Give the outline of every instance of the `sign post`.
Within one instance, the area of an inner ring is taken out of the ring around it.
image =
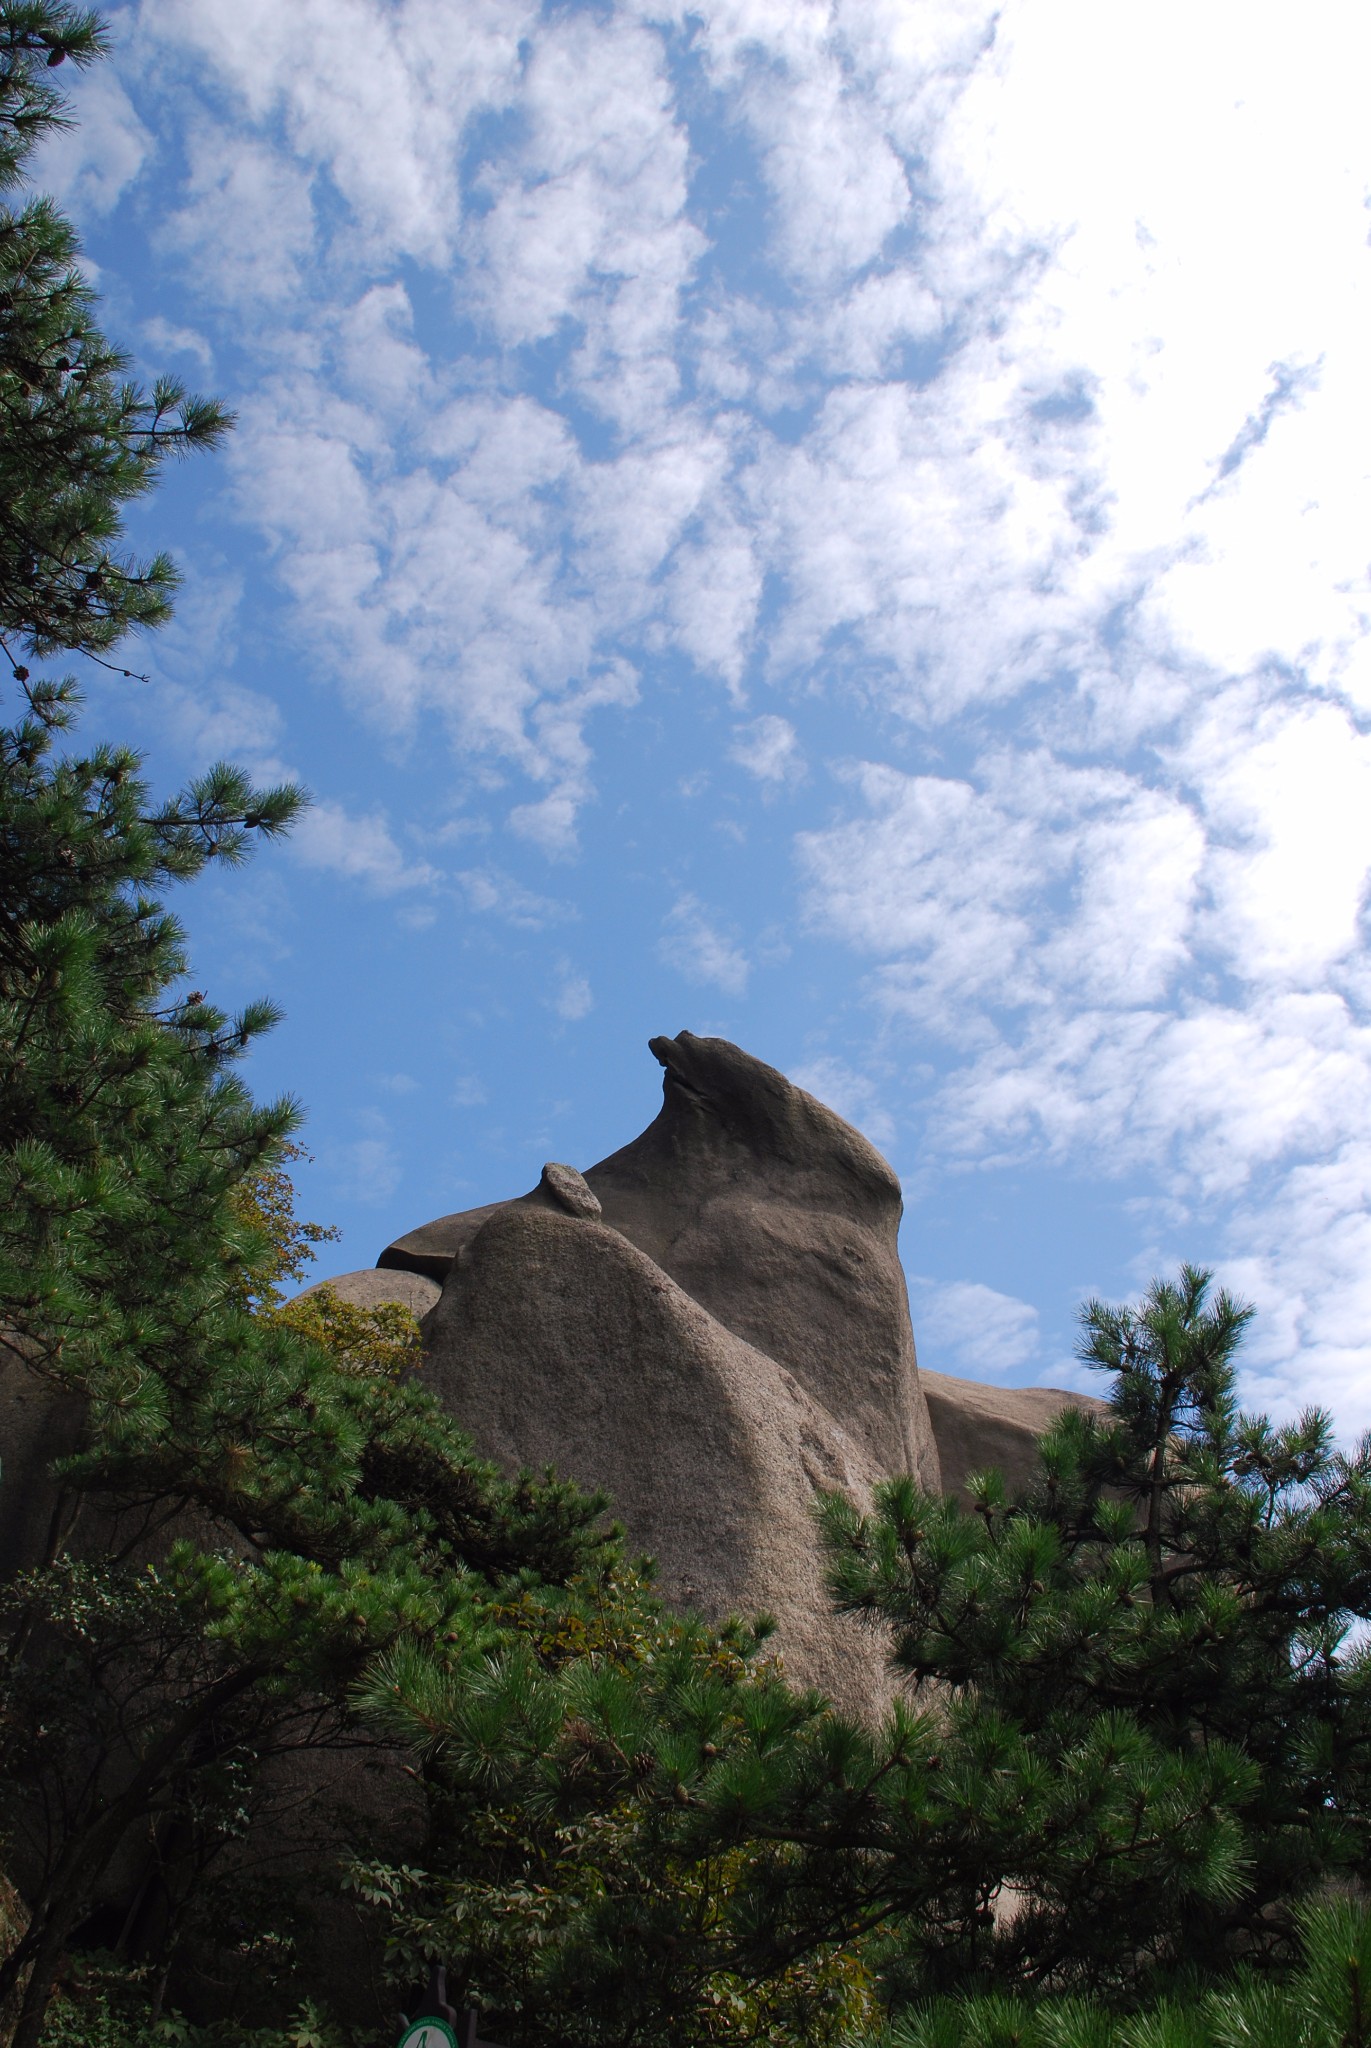
[[[422,2018],[409,2026],[401,2038],[398,2048],[458,2048],[457,2037],[446,2021],[435,2018]]]
[[[479,2012],[469,2008],[460,2015],[447,2001],[445,1964],[431,1964],[427,1991],[420,2002],[420,2015],[412,2020],[401,2014],[402,2033],[396,2048],[497,2048],[495,2044],[478,2039]]]

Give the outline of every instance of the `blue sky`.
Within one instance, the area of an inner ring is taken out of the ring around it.
[[[639,1131],[659,1099],[647,1036],[684,1028],[731,1037],[812,1088],[874,1137],[905,1180],[904,1253],[925,1364],[1003,1381],[1069,1380],[1074,1309],[1085,1292],[1122,1296],[1183,1257],[1206,1261],[1259,1304],[1244,1393],[1283,1414],[1318,1399],[1348,1432],[1371,1424],[1371,973],[1363,899],[1371,849],[1371,492],[1368,430],[1371,15],[1348,0],[1301,12],[1249,0],[1099,6],[1098,0],[764,0],[542,7],[514,0],[145,0],[112,10],[115,57],[75,85],[80,127],[46,149],[41,176],[78,217],[109,318],[146,373],[171,369],[239,410],[229,453],[182,469],[137,517],[139,541],[171,544],[186,576],[176,625],[138,653],[147,684],[91,679],[92,725],[140,743],[164,783],[222,756],[306,781],[317,803],[290,845],[185,896],[198,981],[230,1003],[270,992],[288,1012],[252,1076],[308,1106],[306,1211],[344,1229],[328,1267],[368,1265],[391,1236],[438,1213],[524,1190],[549,1156],[585,1167]]]

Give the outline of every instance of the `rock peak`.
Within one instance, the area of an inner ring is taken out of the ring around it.
[[[775,1069],[730,1042],[682,1031],[676,1038],[657,1036],[649,1040],[649,1049],[663,1067],[663,1109],[656,1123],[625,1151],[646,1147],[655,1131],[665,1147],[692,1142],[707,1119],[713,1147],[723,1154],[731,1148],[765,1161],[770,1172],[789,1167],[799,1193],[819,1160],[826,1174],[842,1173],[850,1178],[849,1198],[879,1209],[894,1204],[898,1216],[901,1198],[897,1175],[873,1145],[849,1123]]]

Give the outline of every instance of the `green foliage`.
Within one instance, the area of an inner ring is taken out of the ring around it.
[[[950,1726],[1009,1729],[1047,1781],[1079,1788],[1082,1817],[1027,1807],[1018,1850],[1001,1867],[1022,1903],[1002,1918],[979,1968],[1013,1981],[1066,1980],[1122,1984],[1154,1967],[1220,1969],[1235,1953],[1279,1953],[1290,1937],[1290,1905],[1329,1877],[1367,1877],[1371,1662],[1347,1641],[1350,1624],[1371,1612],[1371,1444],[1346,1457],[1334,1450],[1327,1418],[1315,1412],[1284,1428],[1236,1413],[1232,1361],[1250,1312],[1221,1293],[1210,1302],[1208,1274],[1186,1267],[1176,1283],[1156,1282],[1137,1310],[1086,1305],[1081,1356],[1115,1376],[1107,1414],[1067,1411],[1041,1446],[1040,1476],[1024,1501],[1009,1501],[996,1473],[975,1480],[971,1513],[901,1481],[885,1487],[870,1519],[835,1499],[826,1509],[832,1586],[840,1605],[890,1629],[893,1659],[917,1688],[947,1689]],[[988,1798],[982,1779],[971,1777],[968,1799]]]
[[[921,2005],[875,2037],[869,2048],[1367,2048],[1371,2041],[1371,2005],[1363,1990],[1371,1964],[1371,1917],[1363,1904],[1330,1898],[1302,1910],[1298,1917],[1302,1956],[1289,1979],[1277,1983],[1244,1966],[1222,1988],[1166,1998],[1132,2012],[1118,2013],[1090,1999],[1020,1993],[946,1997]]]
[[[319,1296],[300,1310],[271,1305],[276,1283],[321,1234],[287,1221],[279,1177],[294,1106],[255,1104],[233,1067],[274,1014],[262,1004],[231,1021],[201,994],[176,991],[185,968],[179,931],[151,890],[241,847],[243,832],[279,830],[299,802],[289,790],[256,797],[228,775],[156,809],[126,753],[53,758],[71,713],[70,693],[25,683],[29,713],[0,740],[0,1325],[6,1369],[39,1377],[82,1418],[72,1449],[58,1467],[51,1549],[40,1568],[12,1582],[0,1603],[0,1768],[29,1832],[31,1926],[0,1967],[0,1998],[32,1967],[19,2048],[31,2038],[64,1944],[107,1868],[134,1832],[151,1833],[165,1941],[218,1849],[254,1825],[252,1783],[271,1754],[340,1739],[349,1684],[401,1634],[485,1641],[476,1594],[522,1572],[569,1573],[597,1554],[599,1504],[558,1483],[500,1481],[421,1386],[397,1376],[414,1351],[414,1324],[399,1311],[365,1317]],[[84,1560],[85,1528],[98,1512],[110,1554],[97,1568]]]
[[[69,225],[44,201],[0,214],[0,643],[13,659],[19,709],[0,730],[0,1370],[45,1386],[58,1448],[47,1551],[0,1589],[0,1818],[23,1866],[27,1927],[0,1957],[0,2013],[18,2008],[16,2048],[33,2048],[70,1938],[118,1857],[142,1862],[121,1940],[127,1954],[167,1956],[224,1850],[268,1826],[264,1769],[274,1758],[349,1739],[349,1689],[381,1654],[410,1638],[475,1656],[492,1637],[483,1609],[531,1577],[565,1578],[613,1550],[598,1524],[602,1503],[556,1481],[500,1479],[402,1366],[414,1352],[411,1320],[349,1316],[339,1303],[287,1310],[279,1287],[324,1233],[295,1223],[282,1179],[296,1107],[255,1102],[234,1069],[276,1012],[264,1001],[232,1019],[187,983],[182,937],[159,892],[286,830],[304,800],[296,788],[254,789],[238,769],[217,765],[171,801],[155,802],[126,748],[66,751],[79,700],[72,684],[33,678],[15,650],[99,652],[165,614],[173,569],[119,554],[122,508],[153,484],[167,453],[214,443],[228,422],[219,408],[159,384],[149,398],[122,380],[123,358],[100,333]],[[71,6],[0,1],[0,182],[14,182],[38,133],[64,117],[49,80],[59,61],[97,56],[104,32]]]
[[[47,0],[9,0],[0,10],[0,188],[7,188],[19,181],[26,158],[42,134],[70,125],[65,115],[63,101],[49,74],[69,59],[83,67],[105,51],[107,34],[95,13]]]
[[[177,575],[168,556],[142,562],[122,549],[123,507],[152,488],[168,456],[215,445],[232,422],[222,408],[162,378],[148,394],[127,378],[128,360],[100,331],[95,295],[78,267],[79,248],[71,225],[48,200],[36,197],[17,210],[0,206],[0,644],[16,663],[27,649],[39,655],[72,648],[101,657],[132,627],[154,626],[166,618]],[[82,66],[102,53],[106,34],[94,15],[58,0],[0,0],[0,186],[17,183],[38,137],[67,120],[52,81],[53,67],[68,58]]]
[[[1365,1874],[1366,1663],[1344,1637],[1367,1603],[1367,1451],[1340,1458],[1318,1416],[1283,1430],[1235,1414],[1231,1364],[1247,1313],[1190,1270],[1129,1312],[1088,1305],[1082,1348],[1116,1376],[1105,1415],[1067,1414],[1047,1441],[1029,1498],[1011,1503],[994,1474],[976,1482],[973,1512],[892,1481],[868,1518],[837,1498],[825,1509],[833,1586],[841,1604],[886,1629],[921,1712],[901,1702],[879,1729],[857,1726],[787,1685],[755,1644],[667,1614],[622,1571],[499,1609],[505,1637],[480,1662],[407,1642],[376,1664],[354,1698],[374,1727],[410,1748],[431,1799],[432,1842],[411,1867],[363,1869],[357,1881],[388,1923],[392,1955],[405,1973],[441,1955],[510,2039],[542,2048],[575,2032],[600,2048],[691,2040],[821,2040],[875,2002],[899,2009],[978,1986],[975,2007],[937,2006],[927,2025],[1007,2041],[1030,2014],[1034,2041],[1113,2042],[1114,2012],[1145,2041],[1184,2040],[1200,2008],[1184,1987],[1224,1981],[1244,1957],[1277,1969],[1293,1952],[1299,1900],[1330,1879]],[[1243,1992],[1254,2014],[1279,1988],[1255,1976]],[[1168,1985],[1175,2009],[1145,2005]]]
[[[198,2025],[179,2015],[155,2011],[155,1990],[148,1971],[129,1967],[113,1958],[94,1955],[73,1966],[49,2010],[42,2038],[43,2048],[375,2048],[375,2031],[346,2029],[308,2000],[285,2025],[252,2027],[235,2020]]]
[[[234,1213],[252,1236],[244,1248],[241,1276],[242,1302],[262,1312],[275,1313],[285,1305],[287,1284],[298,1288],[320,1244],[336,1241],[340,1232],[297,1217],[291,1167],[298,1161],[311,1158],[303,1146],[287,1140],[267,1163],[236,1185],[229,1199]]]
[[[1189,1268],[1131,1309],[1087,1306],[1082,1355],[1114,1377],[1108,1414],[1063,1416],[1024,1501],[983,1474],[970,1513],[895,1480],[866,1518],[838,1499],[825,1512],[837,1602],[884,1630],[913,1693],[872,1729],[787,1686],[755,1630],[670,1616],[601,1525],[602,1502],[549,1475],[506,1480],[482,1462],[415,1375],[416,1325],[402,1310],[359,1313],[327,1291],[283,1300],[324,1231],[296,1221],[287,1171],[295,1105],[255,1103],[235,1068],[275,1012],[264,1002],[231,1019],[196,990],[161,892],[286,830],[304,798],[219,764],[170,801],[154,801],[127,749],[66,750],[78,703],[72,683],[34,679],[25,662],[65,648],[102,659],[128,630],[165,617],[175,569],[125,552],[122,515],[173,454],[216,442],[228,416],[167,382],[141,392],[99,327],[70,224],[44,199],[0,211],[0,635],[20,696],[0,739],[0,1365],[42,1383],[69,1430],[46,1551],[0,1589],[0,1812],[26,1869],[25,1900],[6,1899],[0,2006],[16,2015],[15,2048],[58,2042],[344,2048],[331,2022],[310,2009],[275,2034],[197,2028],[164,2010],[168,1967],[183,1931],[249,1882],[252,1845],[273,1833],[273,1765],[366,1736],[408,1754],[430,1804],[430,1840],[405,1868],[360,1847],[353,1877],[404,1977],[438,1955],[516,2048],[657,2048],[681,2042],[812,2048],[905,2006],[890,2048],[1237,2048],[1238,2042],[1365,2043],[1366,1919],[1319,1889],[1367,1879],[1371,1656],[1349,1648],[1348,1627],[1371,1614],[1371,1445],[1341,1457],[1320,1414],[1281,1429],[1235,1412],[1232,1361],[1250,1313]],[[36,137],[65,119],[53,74],[100,54],[101,24],[63,0],[0,0],[0,186],[18,181]],[[140,1862],[109,1966],[72,1967],[68,1945],[117,1857]],[[260,1916],[251,1967],[288,2010],[289,1930]]]
[[[789,1691],[773,1667],[757,1661],[758,1636],[738,1625],[719,1632],[664,1610],[640,1575],[619,1568],[556,1591],[530,1590],[493,1611],[503,1638],[476,1666],[407,1642],[376,1664],[355,1697],[372,1726],[410,1747],[422,1767],[434,1824],[422,1865],[359,1867],[355,1884],[388,1923],[390,1957],[401,1977],[421,1977],[427,1955],[451,1959],[453,1994],[481,2004],[491,2031],[526,2048],[565,2041],[571,2028],[583,2042],[823,2042],[872,2013],[868,1979],[842,1929],[826,1928],[788,1952],[756,1918],[794,1858],[787,1842],[766,1843],[753,1823],[759,1803],[813,1763],[828,1723],[822,1700]]]

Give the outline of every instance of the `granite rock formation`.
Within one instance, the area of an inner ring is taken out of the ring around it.
[[[601,1223],[515,1203],[483,1225],[426,1321],[427,1378],[487,1452],[509,1467],[549,1464],[608,1490],[636,1545],[658,1558],[663,1588],[673,1600],[713,1613],[771,1611],[788,1667],[857,1711],[884,1692],[882,1658],[869,1633],[830,1616],[810,1511],[816,1487],[841,1486],[865,1495],[880,1468],[786,1367],[726,1327],[623,1234]]]
[[[1049,1387],[1007,1388],[922,1370],[920,1379],[939,1452],[942,1491],[969,1501],[965,1483],[972,1473],[992,1466],[1000,1470],[1010,1496],[1027,1488],[1037,1464],[1037,1442],[1065,1407],[1103,1410],[1105,1404],[1087,1395]]]
[[[853,1128],[775,1070],[726,1042],[683,1034],[649,1041],[664,1071],[662,1112],[639,1137],[582,1175],[549,1164],[537,1189],[518,1200],[601,1220],[644,1253],[727,1328],[790,1369],[810,1393],[863,1442],[882,1469],[911,1471],[936,1486],[936,1454],[921,1397],[897,1235],[902,1206],[898,1179],[879,1153]],[[398,1240],[382,1253],[378,1266],[444,1280],[503,1204],[495,1204],[439,1219]]]
[[[510,1467],[548,1463],[608,1490],[634,1541],[657,1558],[665,1593],[716,1616],[731,1610],[773,1613],[788,1670],[859,1711],[887,1693],[880,1646],[856,1624],[830,1615],[811,1511],[817,1489],[840,1486],[864,1499],[883,1472],[911,1470],[936,1487],[938,1458],[919,1384],[905,1285],[896,1243],[902,1201],[896,1175],[860,1134],[776,1071],[724,1041],[685,1034],[650,1041],[664,1072],[662,1112],[637,1139],[584,1173],[551,1162],[529,1195],[429,1222],[386,1249],[379,1265],[397,1281],[443,1283],[425,1323],[426,1375],[483,1449]]]
[[[959,1488],[973,1466],[998,1461],[1012,1480],[1027,1473],[1039,1429],[1071,1395],[1035,1389],[1027,1395],[934,1376],[931,1404],[918,1370],[897,1236],[902,1204],[898,1178],[864,1137],[781,1074],[729,1043],[686,1033],[649,1042],[664,1070],[662,1111],[640,1137],[583,1173],[551,1163],[529,1195],[436,1219],[384,1250],[377,1272],[335,1284],[376,1297],[377,1280],[433,1293],[424,1328],[429,1379],[486,1452],[511,1467],[548,1463],[609,1491],[634,1540],[657,1557],[665,1593],[709,1613],[770,1611],[789,1673],[861,1712],[888,1695],[879,1645],[855,1623],[830,1614],[812,1517],[816,1491],[837,1486],[864,1500],[880,1476],[911,1470],[925,1486]]]

